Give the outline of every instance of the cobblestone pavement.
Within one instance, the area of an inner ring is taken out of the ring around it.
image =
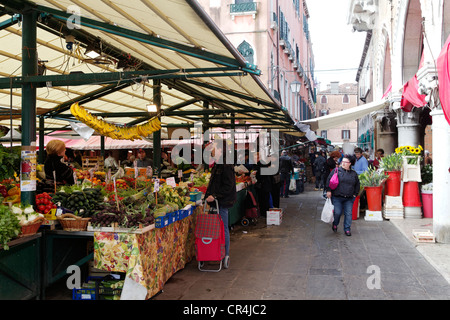
[[[344,235],[341,223],[336,234],[332,232],[330,225],[322,222],[320,218],[324,201],[321,197],[321,191],[313,191],[311,185],[307,184],[304,193],[281,199],[281,206],[285,209],[281,226],[267,226],[264,218],[260,218],[256,224],[247,227],[235,226],[231,232],[230,267],[217,273],[199,271],[195,260],[178,272],[165,284],[163,291],[151,300],[320,300],[324,299],[343,300],[441,300],[450,298],[450,285],[443,276],[419,251],[414,243],[407,238],[393,222],[385,220],[381,222],[367,221],[362,217],[353,221],[351,238]]]

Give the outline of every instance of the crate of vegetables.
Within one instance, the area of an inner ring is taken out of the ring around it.
[[[36,208],[36,212],[38,212],[45,215],[50,214],[50,216],[46,217],[49,220],[54,220],[57,218],[53,216],[50,213],[52,209],[56,209],[57,205],[52,202],[52,196],[46,192],[42,192],[44,193],[38,194],[35,197]]]

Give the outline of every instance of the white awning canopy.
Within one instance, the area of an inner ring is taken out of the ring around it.
[[[318,131],[325,130],[337,127],[347,123],[361,118],[370,113],[384,108],[390,103],[388,99],[381,100],[369,103],[328,115],[312,119],[303,121],[300,123],[304,124],[309,125],[312,131]]]

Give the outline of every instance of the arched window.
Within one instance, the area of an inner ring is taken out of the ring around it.
[[[249,64],[254,64],[254,51],[250,44],[244,40],[237,48],[238,50]]]
[[[320,103],[323,104],[327,104],[327,96],[326,95],[322,95],[321,98]]]
[[[345,104],[349,104],[349,96],[346,94],[345,93],[342,99],[342,103]]]

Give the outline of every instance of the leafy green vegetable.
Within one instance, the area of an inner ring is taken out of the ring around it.
[[[20,157],[16,150],[12,149],[10,150],[4,146],[0,145],[0,181],[14,177],[14,173],[18,168],[19,170],[20,162]]]
[[[10,240],[18,236],[21,230],[21,227],[19,221],[16,216],[9,207],[4,205],[0,205],[0,245],[2,245],[4,250],[8,250],[9,248],[7,244]]]

